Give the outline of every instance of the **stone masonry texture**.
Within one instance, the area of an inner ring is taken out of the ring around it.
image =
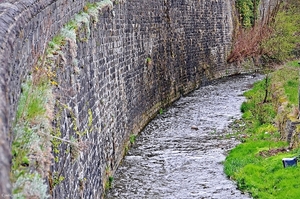
[[[9,181],[9,177],[11,157],[10,146],[12,134],[11,128],[15,115],[19,97],[21,90],[21,83],[25,80],[27,75],[35,64],[38,58],[42,53],[46,42],[61,28],[63,24],[67,22],[73,15],[81,10],[86,1],[82,0],[73,1],[69,0],[27,0],[11,1],[1,0],[0,3],[0,87],[0,164],[0,197],[8,198],[11,191],[11,186]]]
[[[233,1],[223,0],[127,0],[125,1],[113,1],[114,6],[102,9],[97,21],[79,29],[75,47],[69,42],[64,46],[65,60],[57,60],[57,67],[53,68],[56,72],[58,85],[53,88],[56,99],[54,127],[61,132],[61,137],[68,140],[76,139],[85,146],[79,151],[65,143],[61,143],[59,150],[54,156],[58,158],[53,163],[49,179],[57,175],[65,177],[61,182],[49,190],[53,198],[103,198],[105,179],[115,171],[123,156],[125,147],[131,134],[136,134],[155,116],[159,109],[168,105],[183,95],[188,93],[213,79],[242,72],[242,68],[235,64],[228,65],[225,60],[231,49],[233,28],[232,10],[234,5]],[[0,5],[0,127],[0,194],[9,194],[11,190],[9,175],[11,156],[10,149],[12,133],[12,127],[21,90],[21,85],[44,52],[47,44],[75,14],[83,10],[86,3],[97,1],[74,0],[31,0],[5,1],[1,0]],[[90,30],[89,37],[84,38],[87,30]]]

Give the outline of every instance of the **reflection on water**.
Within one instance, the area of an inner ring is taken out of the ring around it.
[[[137,139],[135,143],[123,160],[114,177],[113,187],[109,192],[106,197],[108,199],[116,198],[121,199],[138,199],[142,198],[157,199],[163,198],[166,199],[212,198],[221,199],[219,198],[229,199],[236,198],[238,199],[250,197],[237,190],[236,185],[224,176],[222,163],[225,159],[226,153],[238,143],[235,139],[225,139],[226,130],[230,122],[241,116],[240,109],[241,103],[245,100],[242,94],[252,83],[262,78],[260,75],[254,76],[248,75],[223,79],[201,88],[175,102],[167,111],[150,122]],[[190,127],[197,127],[197,130]]]

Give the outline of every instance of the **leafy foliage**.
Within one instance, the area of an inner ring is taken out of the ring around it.
[[[237,8],[240,14],[240,19],[243,27],[238,26],[234,40],[234,44],[231,52],[227,59],[229,63],[243,60],[248,57],[262,57],[264,61],[268,63],[273,62],[283,62],[300,56],[300,3],[296,0],[292,0],[282,1],[276,5],[272,12],[271,12],[266,16],[267,20],[260,22],[256,22],[257,9],[259,0],[237,0],[236,3]]]
[[[271,59],[281,62],[288,59],[293,58],[296,52],[299,47],[300,41],[300,11],[299,13],[300,6],[299,2],[291,0],[286,2],[281,6],[281,10],[278,13],[275,20],[273,25],[272,23],[273,33],[269,39],[265,40],[262,44],[263,50],[270,60]]]
[[[257,11],[260,0],[237,0],[236,2],[236,6],[240,14],[240,19],[242,23],[243,27],[244,27],[248,28],[253,26],[255,23],[256,18],[257,20]]]
[[[131,133],[130,138],[129,140],[131,144],[135,144],[134,143],[136,140],[136,135],[132,134]]]
[[[246,126],[241,128],[241,132],[244,136],[243,142],[230,152],[225,161],[224,166],[224,172],[232,179],[236,180],[239,189],[251,193],[252,197],[265,199],[274,198],[283,199],[296,198],[300,195],[299,187],[300,167],[296,167],[284,168],[282,164],[282,158],[293,157],[299,157],[300,149],[296,147],[293,149],[289,147],[284,134],[280,130],[281,118],[287,118],[282,114],[290,114],[298,99],[294,88],[297,88],[299,83],[297,74],[298,68],[294,66],[296,62],[289,62],[287,66],[270,74],[271,80],[270,84],[266,84],[265,80],[255,83],[252,89],[244,93],[247,101],[242,104],[241,109]],[[267,100],[264,102],[266,88],[273,95],[268,95]],[[282,108],[281,104],[286,104]],[[281,110],[277,112],[274,110]]]

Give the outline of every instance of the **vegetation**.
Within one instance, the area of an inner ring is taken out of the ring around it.
[[[282,128],[282,122],[288,118],[297,118],[297,109],[298,97],[297,90],[299,82],[298,75],[299,67],[292,66],[297,62],[290,62],[283,68],[270,74],[270,82],[267,84],[265,80],[255,83],[253,89],[244,93],[247,99],[240,108],[243,113],[242,121],[246,124],[240,126],[239,130],[242,135],[242,143],[230,152],[224,163],[224,170],[227,176],[237,181],[237,185],[242,191],[249,192],[255,198],[275,199],[278,198],[282,199],[295,198],[299,196],[300,192],[298,179],[300,178],[300,167],[294,167],[284,168],[282,162],[282,158],[295,157],[300,156],[300,148],[295,139],[292,144],[286,143],[286,136]],[[267,96],[267,100],[263,100]]]
[[[166,111],[162,108],[159,109],[159,114],[161,115]]]
[[[150,57],[147,57],[145,63],[146,61],[146,63],[148,66],[152,64],[152,61]]]
[[[53,186],[57,185],[65,179],[60,172],[54,172],[52,177],[50,171],[50,166],[54,155],[59,153],[59,147],[62,142],[69,144],[71,149],[70,153],[81,151],[87,148],[86,144],[77,140],[72,137],[68,140],[60,138],[61,134],[59,130],[52,128],[52,121],[56,119],[60,120],[60,114],[54,116],[54,112],[55,100],[52,91],[52,86],[58,86],[56,79],[55,68],[58,67],[55,59],[59,56],[63,62],[65,61],[64,46],[68,41],[71,53],[73,65],[77,67],[76,53],[77,41],[86,41],[90,36],[90,21],[96,23],[102,8],[107,7],[112,9],[113,3],[109,0],[104,0],[100,2],[91,4],[89,3],[84,7],[84,11],[76,15],[73,20],[66,24],[58,35],[54,36],[52,40],[45,46],[40,58],[32,69],[32,73],[22,85],[22,90],[13,127],[12,156],[11,178],[13,189],[13,198],[49,198],[48,192],[51,193]],[[90,131],[94,128],[92,126],[93,116],[90,108],[88,111],[88,128],[85,132],[80,132],[75,128],[76,134],[83,135],[86,131]],[[55,162],[59,162],[58,156],[54,157]],[[109,178],[110,185],[113,178]],[[49,183],[44,180],[48,177]]]
[[[112,188],[112,184],[114,179],[112,176],[109,176],[107,181],[105,183],[105,190],[107,190],[111,188]]]
[[[264,55],[269,59],[281,62],[299,55],[300,35],[300,15],[299,8],[300,10],[300,5],[299,1],[293,0],[289,0],[282,3],[280,10],[275,18],[274,23],[271,24],[272,32],[269,38],[262,42],[262,47]]]
[[[278,63],[293,59],[300,55],[300,11],[300,3],[296,0],[278,1],[278,3],[275,7],[272,12],[269,12],[264,21],[260,21],[256,20],[259,0],[237,0],[236,5],[241,17],[240,20],[242,25],[237,27],[233,48],[231,53],[227,59],[228,62],[241,61],[248,57],[263,58],[267,63],[274,62]],[[264,8],[262,9],[268,10],[268,8]]]
[[[129,142],[130,140],[130,144],[134,144],[134,143],[136,139],[136,135],[135,134],[131,134],[130,137]]]
[[[240,14],[240,20],[242,23],[243,27],[244,27],[248,28],[253,26],[258,16],[257,16],[260,0],[237,0],[236,2],[236,6]]]
[[[111,188],[112,188],[112,184],[114,179],[111,174],[111,170],[109,166],[107,166],[105,170],[106,174],[106,178],[104,180],[104,190],[106,191]]]
[[[17,110],[16,119],[14,126],[14,136],[12,144],[12,153],[13,157],[12,159],[11,178],[13,185],[13,193],[15,198],[26,198],[30,197],[47,198],[47,186],[43,179],[47,176],[50,166],[52,158],[50,140],[47,135],[50,135],[51,126],[52,110],[53,106],[52,101],[51,85],[47,74],[43,69],[37,68],[32,78],[30,76],[22,86],[22,93]]]

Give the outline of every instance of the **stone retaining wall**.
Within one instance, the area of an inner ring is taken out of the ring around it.
[[[123,157],[130,135],[138,133],[160,109],[168,105],[181,96],[205,84],[210,80],[224,76],[238,73],[245,70],[235,65],[227,65],[226,58],[231,48],[233,26],[231,1],[223,0],[127,0],[113,2],[113,7],[103,7],[96,21],[88,23],[88,27],[81,27],[77,32],[76,43],[69,42],[63,47],[64,59],[58,60],[54,70],[57,75],[57,85],[52,88],[56,98],[55,120],[53,124],[60,132],[63,139],[76,139],[86,146],[74,156],[75,149],[63,142],[56,153],[50,177],[58,174],[65,178],[55,188],[50,185],[53,198],[103,198],[106,179],[114,172]],[[0,193],[10,193],[9,174],[11,130],[21,90],[21,85],[44,52],[48,42],[54,35],[59,33],[62,27],[78,13],[84,11],[87,1],[81,0],[20,0],[16,2],[0,2],[0,61],[1,65],[0,72],[0,124],[1,128],[0,137],[0,180]]]
[[[53,35],[76,13],[82,9],[86,2],[85,0],[78,0],[74,1],[66,0],[26,0],[10,1],[2,0],[0,3],[0,61],[1,65],[0,72],[0,99],[0,151],[1,155],[0,162],[0,193],[6,195],[10,192],[9,175],[11,155],[10,154],[10,143],[12,135],[11,128],[14,119],[19,97],[21,90],[21,84],[24,80],[43,52],[46,42],[50,40]]]

